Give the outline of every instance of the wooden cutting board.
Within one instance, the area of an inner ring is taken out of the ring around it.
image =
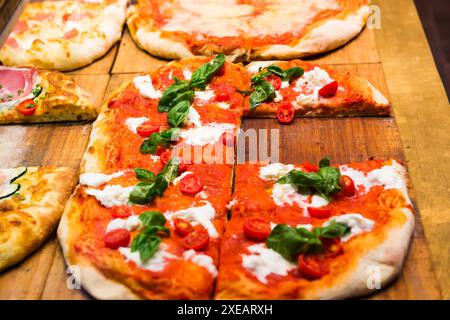
[[[296,119],[292,125],[282,126],[274,119],[244,119],[242,129],[279,129],[279,149],[280,161],[285,162],[316,161],[325,156],[331,156],[336,163],[366,160],[370,157],[381,158],[393,157],[405,161],[402,145],[394,118]],[[87,123],[70,124],[22,125],[0,126],[0,163],[5,167],[25,165],[62,165],[78,168],[83,153],[88,141],[91,125]],[[0,274],[0,299],[86,299],[90,298],[83,290],[68,290],[68,275],[57,240],[53,236],[39,249],[18,265]],[[129,80],[137,74],[154,69],[168,62],[150,56],[136,47],[126,29],[120,43],[103,58],[89,66],[69,73],[79,85],[95,95],[98,105],[114,89],[122,82]],[[416,226],[410,251],[402,273],[392,285],[380,291],[376,291],[368,298],[375,299],[440,299],[440,290],[434,275],[419,213],[416,211]],[[366,30],[359,36],[344,48],[311,60],[332,65],[338,70],[351,72],[368,79],[387,96],[389,96],[373,31]],[[414,202],[414,191],[410,191]]]

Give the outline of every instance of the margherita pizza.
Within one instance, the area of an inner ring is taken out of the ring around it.
[[[69,196],[75,183],[75,173],[71,168],[33,167],[21,167],[12,169],[0,169],[0,272],[19,262],[41,245],[55,229],[63,212],[65,203]]]
[[[343,45],[361,32],[370,13],[367,0],[288,0],[226,0],[204,0],[200,1],[184,0],[167,1],[147,0],[139,0],[137,5],[129,10],[127,23],[132,36],[139,46],[153,55],[173,59],[190,57],[194,55],[211,55],[222,52],[229,56],[231,60],[278,59],[293,59],[312,55],[329,51]]]
[[[56,71],[50,71],[22,68],[13,68],[0,66],[0,123],[28,123],[64,121],[69,121],[92,120],[96,118],[97,114],[93,97],[89,93],[78,86],[75,82],[65,75]]]
[[[297,166],[279,164],[237,165],[234,196],[231,203],[232,217],[228,224],[222,245],[218,279],[215,297],[219,299],[332,299],[353,297],[371,293],[370,275],[374,275],[378,281],[379,286],[384,286],[399,273],[407,252],[414,225],[413,208],[407,193],[407,182],[404,166],[395,160],[379,161],[374,160],[331,167],[327,158],[317,166],[307,162]]]
[[[51,1],[35,2],[28,4],[5,44],[0,50],[0,60],[4,65],[24,67],[24,66],[58,70],[71,70],[85,66],[104,55],[121,36],[122,29],[125,19],[127,0],[107,0],[102,3],[92,3],[72,1]]]

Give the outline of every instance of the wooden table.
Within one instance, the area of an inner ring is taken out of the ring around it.
[[[281,126],[272,119],[245,119],[242,128],[276,128],[280,130],[280,160],[284,162],[297,162],[301,160],[315,161],[328,154],[337,162],[360,161],[372,156],[378,158],[395,157],[407,162],[413,189],[411,193],[418,209],[414,239],[403,272],[392,285],[370,297],[374,299],[429,299],[450,298],[449,247],[450,209],[450,139],[447,127],[450,122],[450,112],[446,97],[412,1],[408,0],[378,0],[382,16],[382,28],[378,30],[367,30],[344,48],[312,60],[322,63],[333,65],[337,70],[353,72],[367,78],[385,94],[390,97],[396,118],[308,119],[297,119],[292,126]],[[88,140],[91,124],[79,124],[14,125],[0,127],[0,161],[3,166],[36,165],[64,165],[77,168]],[[67,290],[67,274],[57,240],[53,237],[22,263],[0,275],[0,299],[84,299],[89,298],[82,290]],[[69,73],[78,84],[94,94],[99,104],[120,82],[130,79],[137,73],[151,70],[167,62],[152,57],[137,48],[125,29],[121,42],[103,58],[89,66]]]

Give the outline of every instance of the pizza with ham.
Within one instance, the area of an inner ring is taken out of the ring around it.
[[[231,202],[232,217],[227,226],[222,246],[215,298],[220,299],[338,299],[370,294],[371,274],[379,286],[385,286],[400,272],[414,227],[413,207],[408,196],[405,169],[401,163],[392,159],[385,161],[374,160],[338,166],[330,165],[330,160],[325,158],[317,166],[307,162],[297,165],[286,165],[278,163],[250,165],[237,165],[234,194]]]
[[[245,67],[251,80],[251,88],[248,93],[248,103],[245,109],[250,111],[252,115],[264,117],[276,115],[281,123],[289,123],[295,115],[305,117],[342,116],[385,116],[390,115],[390,105],[385,96],[368,81],[349,73],[340,73],[329,67],[310,63],[299,60],[277,61],[253,62]]]
[[[19,168],[0,169],[0,272],[13,265],[18,263],[35,250],[47,239],[57,226],[67,200],[75,184],[75,174],[74,170],[64,167],[17,167]]]
[[[84,173],[80,175],[80,184],[68,203],[58,230],[58,234],[67,263],[80,267],[82,285],[92,296],[102,299],[208,299],[213,291],[219,257],[220,242],[226,222],[227,211],[226,207],[230,197],[232,167],[228,165],[181,165],[173,157],[161,171],[154,172],[141,168],[128,169],[103,173]]]
[[[153,55],[171,59],[185,58],[195,55],[211,55],[223,52],[232,60],[283,59],[291,59],[304,57],[330,51],[343,45],[359,34],[363,28],[370,13],[369,0],[266,0],[204,0],[200,1],[184,0],[167,1],[147,0],[139,0],[137,5],[130,7],[127,22],[131,35],[139,46]]]
[[[0,51],[0,61],[6,66],[31,67],[59,70],[70,70],[86,66],[102,56],[120,39],[123,25],[125,21],[125,16],[127,0],[106,0],[101,3],[94,3],[75,1],[53,1],[33,2],[28,4]]]
[[[54,71],[39,70],[31,68],[16,68],[0,66],[0,123],[30,123],[64,121],[69,121],[92,120],[96,118],[97,114],[94,100],[91,94],[78,86],[74,81],[64,74]]]

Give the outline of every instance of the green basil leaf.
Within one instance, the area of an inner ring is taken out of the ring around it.
[[[153,225],[162,226],[166,223],[166,219],[160,212],[154,211],[145,211],[147,212],[143,212],[139,217],[140,222],[141,221],[144,226],[148,226]]]
[[[350,233],[351,229],[351,228],[346,225],[342,223],[333,222],[328,225],[329,226],[315,228],[314,231],[318,237],[327,238],[339,238],[344,236]]]
[[[34,98],[38,97],[42,92],[43,89],[41,85],[39,84],[38,83],[32,91],[32,95],[33,93]]]
[[[175,78],[175,82],[165,90],[158,104],[158,109],[157,107],[158,112],[168,112],[174,105],[183,100],[192,99],[189,101],[192,101],[194,94],[187,81],[179,80]]]
[[[341,191],[340,181],[341,177],[340,171],[338,168],[332,167],[323,167],[321,168],[320,168],[318,173],[323,179],[323,183],[317,191],[319,191],[325,195],[327,196],[331,194],[336,193]]]
[[[326,157],[326,158],[321,159],[319,163],[319,167],[321,168],[324,167],[329,167],[331,163],[331,159],[330,157]]]
[[[189,87],[203,90],[206,88],[207,84],[211,78],[215,73],[221,69],[225,62],[225,55],[222,53],[217,55],[214,59],[204,64],[193,72],[189,85]]]
[[[175,128],[180,126],[184,121],[188,115],[190,106],[190,102],[188,101],[179,101],[174,107],[169,110],[168,115],[168,123],[170,126]]]
[[[136,175],[137,178],[142,181],[150,183],[154,182],[155,178],[155,174],[152,172],[148,170],[140,168],[135,168],[134,171]]]
[[[132,243],[131,248],[131,252],[139,251],[140,259],[144,262],[154,256],[157,251],[159,247],[161,242],[161,238],[156,235],[152,234],[140,233],[135,238]]]
[[[157,195],[162,196],[163,193],[170,183],[177,177],[178,173],[179,163],[179,159],[176,157],[172,157],[161,172],[156,176],[155,183],[155,191]]]
[[[294,67],[286,70],[284,70],[284,76],[280,77],[285,81],[289,81],[294,78],[298,78],[304,75],[304,69],[299,67]]]
[[[138,204],[145,204],[151,201],[156,195],[154,190],[155,184],[156,183],[138,182],[134,187],[131,193],[130,192],[129,200],[131,203]]]
[[[165,130],[161,132],[153,133],[151,136],[144,140],[140,147],[140,152],[144,154],[154,154],[156,151],[158,146],[162,146],[167,148],[170,142],[178,140],[179,129],[175,128],[170,128],[172,129]]]
[[[251,110],[253,110],[258,107],[261,103],[265,102],[265,101],[275,97],[275,90],[271,83],[264,81],[260,81],[254,88],[254,90],[250,97],[250,106]]]

